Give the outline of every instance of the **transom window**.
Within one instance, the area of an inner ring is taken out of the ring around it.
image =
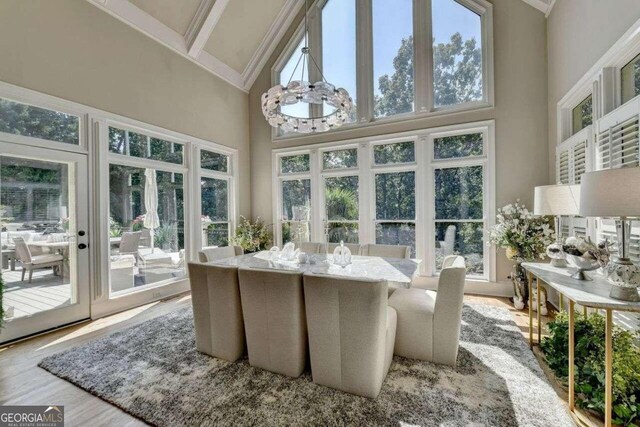
[[[574,134],[585,128],[593,123],[593,116],[592,95],[590,95],[573,108],[572,113],[572,129]]]
[[[640,55],[638,55],[621,69],[621,98],[623,104],[640,94]]]
[[[441,110],[475,108],[492,104],[491,65],[492,5],[484,0],[424,0],[425,4],[411,0],[371,0],[371,7],[360,8],[366,3],[353,0],[317,0],[310,9],[308,45],[327,81],[347,89],[355,102],[357,108],[350,122],[364,124],[381,119],[418,114],[426,114]],[[303,30],[299,30],[273,68],[273,83],[287,84],[300,56],[300,50],[304,44]],[[301,117],[316,116],[321,112],[315,106],[299,103],[292,106],[281,107],[283,112]],[[303,78],[316,81],[322,78],[313,67],[307,67]],[[326,105],[322,113],[327,114],[331,112]]]

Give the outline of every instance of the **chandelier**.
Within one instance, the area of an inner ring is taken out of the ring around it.
[[[308,8],[305,0],[304,45],[299,58],[289,80],[286,85],[279,84],[274,86],[261,96],[263,115],[272,127],[280,129],[284,132],[311,133],[316,132],[324,132],[340,126],[348,121],[353,108],[353,101],[345,88],[337,88],[332,84],[327,82],[323,74],[309,50],[307,37],[308,31],[307,22]],[[298,117],[282,113],[282,107],[296,104],[301,102],[308,104],[323,105],[335,108],[330,114],[314,117]],[[313,83],[304,80],[305,70],[310,71],[312,64],[323,80]],[[294,80],[296,70],[301,69],[300,80]]]

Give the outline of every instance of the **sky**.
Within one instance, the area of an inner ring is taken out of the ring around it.
[[[323,40],[323,65],[325,78],[331,83],[346,89],[356,99],[355,8],[356,0],[329,0],[322,10]],[[401,44],[401,40],[411,35],[413,31],[412,16],[412,0],[373,0],[374,83],[374,93],[379,95],[378,80],[381,75],[394,73],[393,60]],[[480,42],[481,25],[480,17],[454,0],[432,0],[433,34],[437,43],[448,41],[455,32],[460,32],[464,40],[474,37]],[[281,74],[286,84],[299,57],[296,52]],[[307,110],[296,105],[282,109],[288,114],[301,113]],[[299,79],[299,68],[294,79]]]

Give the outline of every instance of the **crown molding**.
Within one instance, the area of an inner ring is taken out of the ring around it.
[[[249,91],[253,84],[280,42],[290,27],[293,21],[303,6],[303,2],[296,0],[286,0],[283,6],[259,46],[250,59],[242,74],[245,89]]]
[[[201,50],[196,57],[190,55],[187,41],[183,35],[178,33],[127,0],[86,0],[91,4],[95,6],[128,25],[167,47],[230,84],[244,92],[248,92],[241,74],[207,52]],[[209,12],[203,26],[211,15]],[[228,0],[218,0],[226,4]],[[209,2],[206,0],[202,3]]]
[[[196,59],[207,42],[230,0],[202,0],[198,9],[185,35],[185,39],[188,47],[188,54]]]

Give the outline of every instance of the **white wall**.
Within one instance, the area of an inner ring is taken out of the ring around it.
[[[1,0],[0,8],[0,80],[176,131],[239,149],[240,177],[240,214],[250,215],[248,100],[247,94],[233,87],[182,57],[83,0]]]
[[[268,224],[272,223],[271,150],[275,148],[398,132],[483,120],[494,119],[496,123],[497,205],[502,206],[519,198],[530,206],[533,201],[533,186],[546,183],[548,175],[547,122],[546,39],[546,22],[543,14],[520,0],[493,0],[494,8],[494,46],[495,108],[424,119],[385,126],[384,130],[370,128],[311,136],[302,142],[282,142],[272,143],[270,128],[263,118],[260,107],[260,95],[271,86],[270,70],[278,55],[289,39],[285,38],[262,72],[251,90],[249,100],[251,132],[251,160],[252,174],[251,183],[252,217],[261,216]],[[511,269],[511,263],[505,259],[502,250],[498,257],[498,280],[505,280]],[[299,22],[295,22],[289,32],[290,35]]]
[[[549,182],[555,182],[555,147],[561,141],[557,141],[557,103],[595,63],[625,32],[628,28],[640,18],[640,0],[557,0],[547,22],[548,77],[549,167]]]

